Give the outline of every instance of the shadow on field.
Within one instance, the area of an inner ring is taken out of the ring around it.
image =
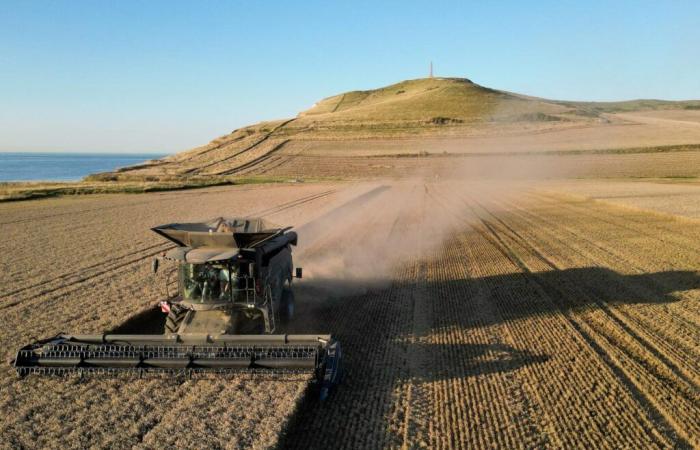
[[[434,280],[421,278],[426,269],[421,266],[407,271],[405,280],[305,279],[295,285],[296,311],[294,321],[279,333],[331,333],[343,344],[344,383],[321,405],[317,393],[311,386],[298,405],[280,438],[278,448],[327,448],[340,441],[351,447],[363,447],[370,441],[381,447],[401,446],[401,437],[397,433],[396,417],[403,417],[402,405],[418,401],[416,391],[410,400],[405,397],[408,385],[431,387],[436,383],[456,381],[463,386],[481,382],[491,375],[514,373],[525,367],[542,364],[557,356],[556,350],[535,352],[524,343],[498,327],[535,315],[551,315],[616,304],[660,304],[675,301],[679,292],[700,288],[700,274],[692,271],[671,271],[643,274],[625,275],[606,268],[593,267],[541,272],[522,272],[471,279]],[[137,314],[111,332],[162,334],[165,316],[157,307]],[[465,398],[460,400],[468,403],[479,399]],[[488,380],[499,384],[503,378]]]
[[[159,307],[153,307],[139,313],[130,317],[120,325],[106,332],[120,334],[163,334],[166,320],[166,315],[161,311]]]
[[[420,291],[431,308],[431,319],[434,325],[468,327],[500,324],[505,318],[514,319],[535,314],[574,310],[601,302],[616,304],[666,303],[676,301],[679,292],[700,288],[700,272],[678,271],[625,275],[603,267],[588,267],[553,271],[526,273],[521,272],[473,279],[460,279],[441,281],[409,282],[378,280],[313,279],[295,285],[297,307],[294,323],[283,332],[296,333],[312,333],[341,332],[328,328],[333,325],[352,334],[365,331],[377,309],[389,309],[398,316],[403,310],[412,308],[411,296]],[[387,304],[388,299],[398,301],[395,305]],[[464,314],[453,314],[455,310]],[[388,324],[379,323],[380,328]]]
[[[401,446],[401,436],[395,436],[396,423],[389,423],[398,405],[401,386],[410,382],[427,383],[467,379],[497,373],[513,372],[530,365],[543,363],[557,354],[544,355],[493,340],[504,339],[507,333],[494,331],[494,326],[536,315],[549,315],[607,304],[650,304],[676,301],[675,292],[700,288],[700,274],[689,271],[671,271],[645,274],[625,275],[606,268],[589,267],[536,273],[516,273],[473,279],[377,282],[318,279],[305,280],[296,287],[297,317],[286,333],[333,333],[343,346],[345,377],[342,385],[321,405],[310,391],[297,408],[279,442],[279,448],[311,447],[325,448],[342,441],[351,447],[374,441],[378,446]],[[471,343],[429,344],[424,342],[456,342]],[[515,346],[527,345],[516,341]]]
[[[509,312],[508,317],[534,314],[564,308],[573,310],[589,304],[591,298],[608,303],[662,303],[674,301],[673,292],[700,288],[700,274],[688,271],[673,271],[636,275],[621,275],[609,269],[594,267],[526,274],[518,273],[472,280],[455,280],[425,283],[430,295],[437,294],[443,296],[442,302],[452,302],[457,298],[459,302],[469,301],[469,295],[464,292],[474,291],[473,287],[478,285],[487,286],[489,297],[518,295],[523,287],[539,279],[551,302],[528,302],[526,310],[519,308],[517,302]],[[370,298],[364,301],[371,303],[373,297],[380,297],[390,291],[403,288],[398,283],[385,280],[339,280],[320,279],[307,281],[295,288],[297,292],[297,312],[293,325],[281,330],[281,333],[340,333],[329,328],[330,324],[347,305],[351,298],[365,296]],[[166,316],[157,306],[136,314],[108,332],[123,334],[162,334]],[[503,321],[499,315],[483,315],[481,311],[477,311],[481,325],[489,325]],[[470,318],[454,318],[459,326],[465,325],[464,321]],[[448,316],[444,316],[439,322],[450,325]],[[533,293],[520,299],[524,301],[538,294]],[[479,295],[484,295],[481,287]],[[339,324],[342,328],[348,324]],[[562,289],[569,290],[565,294]]]
[[[550,356],[537,354],[526,350],[520,350],[506,344],[412,344],[408,345],[407,351],[415,354],[417,362],[427,365],[418,369],[411,370],[408,378],[421,382],[430,382],[485,375],[493,373],[506,373],[528,365],[541,363],[548,360]],[[444,364],[438,363],[441,358]]]

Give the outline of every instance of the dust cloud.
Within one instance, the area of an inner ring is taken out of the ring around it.
[[[362,293],[374,286],[385,286],[395,277],[396,271],[403,264],[419,259],[433,251],[459,230],[464,230],[479,220],[480,204],[496,212],[503,203],[523,203],[527,193],[550,180],[574,177],[584,169],[573,164],[565,155],[517,154],[486,156],[482,154],[466,157],[445,156],[425,158],[425,166],[401,176],[362,185],[363,193],[340,204],[329,213],[299,228],[300,249],[295,256],[296,263],[304,268],[306,279],[304,283],[333,297]],[[426,148],[427,153],[440,154],[444,151],[439,148]]]
[[[345,203],[341,204],[329,213],[298,229],[300,248],[295,257],[296,263],[304,268],[305,283],[314,286],[317,295],[335,297],[360,294],[373,287],[383,287],[390,283],[400,266],[428,255],[459,230],[463,230],[479,219],[479,205],[487,206],[491,210],[497,210],[502,201],[522,201],[522,195],[551,173],[540,165],[512,161],[506,158],[495,158],[486,164],[474,164],[476,160],[438,172],[428,169],[402,179],[384,180],[366,188],[366,192]]]

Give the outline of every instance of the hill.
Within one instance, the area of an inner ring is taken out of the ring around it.
[[[275,175],[330,176],[348,174],[324,167],[326,157],[365,158],[369,157],[423,155],[438,152],[451,154],[558,151],[695,143],[700,142],[700,133],[658,140],[659,131],[636,129],[632,140],[614,133],[629,133],[622,125],[629,124],[630,118],[618,118],[613,113],[643,110],[678,109],[698,113],[700,102],[671,102],[652,100],[601,103],[554,101],[491,89],[462,78],[429,78],[405,81],[377,89],[348,92],[323,99],[293,119],[264,122],[238,129],[203,146],[158,160],[90,177],[93,181],[141,180],[158,181],[196,177],[271,174]],[[579,130],[604,130],[602,139],[589,136]]]
[[[319,102],[310,109],[298,115],[304,122],[323,123],[329,122],[334,124],[346,122],[356,124],[372,123],[400,125],[405,127],[416,126],[471,123],[498,120],[511,120],[529,119],[528,114],[545,113],[556,114],[566,113],[569,108],[536,99],[530,99],[480,86],[466,79],[450,78],[431,78],[405,81],[387,87],[366,91],[353,91],[328,98]]]

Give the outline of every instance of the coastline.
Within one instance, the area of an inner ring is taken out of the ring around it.
[[[23,201],[48,198],[67,195],[120,194],[135,194],[151,192],[185,190],[228,185],[288,183],[306,183],[326,181],[343,181],[338,177],[322,177],[306,178],[249,176],[247,177],[215,177],[180,179],[157,181],[89,181],[85,180],[76,182],[50,181],[10,182],[0,182],[0,203],[4,202]]]
[[[5,151],[0,153],[0,182],[39,182],[43,183],[64,182],[79,182],[90,175],[95,173],[109,171],[165,157],[168,153],[133,153],[129,154],[109,152],[110,153],[90,152],[29,152]]]

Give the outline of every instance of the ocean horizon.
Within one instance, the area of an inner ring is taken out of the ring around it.
[[[0,182],[58,181],[78,181],[90,174],[108,171],[153,159],[162,158],[168,154],[146,153],[128,154],[85,152],[87,153],[55,152],[0,152]]]

